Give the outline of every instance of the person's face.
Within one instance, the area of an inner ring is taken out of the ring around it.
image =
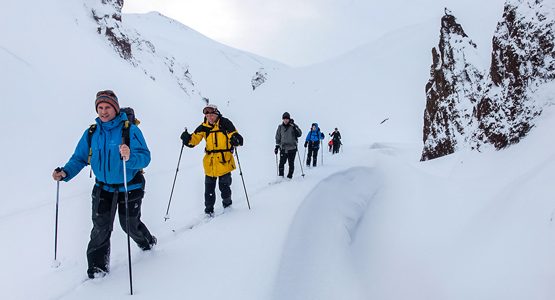
[[[314,124],[312,127],[313,132],[314,131],[316,130],[316,126]]]
[[[214,112],[209,112],[211,113],[206,113],[205,116],[206,117],[208,122],[210,123],[208,124],[214,124],[216,122],[218,115]]]
[[[116,117],[116,112],[115,108],[111,105],[107,103],[101,102],[97,107],[97,112],[98,116],[102,122],[108,122],[112,120]]]
[[[283,119],[283,124],[287,125],[290,121],[290,119],[286,118]]]

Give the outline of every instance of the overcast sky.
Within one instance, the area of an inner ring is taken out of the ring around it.
[[[213,39],[233,47],[261,55],[294,66],[302,66],[332,58],[358,46],[369,42],[392,30],[431,20],[437,20],[439,37],[439,22],[446,4],[456,14],[470,16],[482,23],[495,24],[488,20],[479,18],[491,18],[493,8],[501,15],[503,0],[488,0],[486,4],[481,4],[484,0],[414,0],[246,0],[124,0],[124,13],[157,11],[182,23]],[[465,26],[472,28],[469,23]]]

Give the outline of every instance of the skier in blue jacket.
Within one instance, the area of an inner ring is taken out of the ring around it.
[[[308,152],[306,164],[310,168],[311,159],[312,157],[312,162],[314,167],[318,166],[317,165],[317,157],[320,146],[320,141],[326,137],[320,130],[317,123],[312,123],[312,126],[306,137],[304,147],[307,148],[308,146]]]
[[[98,116],[96,123],[86,130],[79,141],[73,154],[63,168],[57,168],[52,175],[55,181],[69,181],[77,175],[89,162],[96,178],[92,193],[92,217],[93,225],[87,250],[88,269],[87,273],[90,278],[102,277],[109,272],[110,238],[117,209],[121,226],[126,232],[125,195],[123,165],[122,159],[126,161],[126,167],[129,215],[129,235],[142,250],[150,250],[156,243],[156,239],[141,220],[141,205],[144,194],[145,180],[141,170],[149,165],[151,159],[150,152],[141,131],[136,125],[127,123],[128,127],[124,127],[128,118],[120,109],[117,97],[112,91],[98,91],[95,103]],[[124,129],[128,132],[128,141],[124,141]]]

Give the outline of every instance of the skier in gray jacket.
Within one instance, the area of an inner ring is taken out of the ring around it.
[[[279,125],[277,129],[275,138],[276,140],[276,144],[274,152],[277,156],[278,151],[280,152],[279,169],[279,176],[284,176],[284,172],[285,162],[288,161],[289,167],[287,178],[291,179],[294,171],[294,162],[297,149],[298,138],[302,135],[301,129],[295,124],[293,119],[290,118],[290,114],[286,111],[282,116],[283,123]]]

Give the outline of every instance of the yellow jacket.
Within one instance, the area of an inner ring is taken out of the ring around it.
[[[206,141],[205,154],[203,161],[204,170],[206,175],[212,177],[218,177],[226,174],[232,171],[236,168],[233,153],[233,149],[230,143],[231,136],[237,133],[237,131],[232,123],[229,119],[220,116],[214,125],[210,125],[205,118],[204,122],[195,129],[194,133],[191,134],[191,138],[187,146],[192,148],[200,143],[204,138]]]

